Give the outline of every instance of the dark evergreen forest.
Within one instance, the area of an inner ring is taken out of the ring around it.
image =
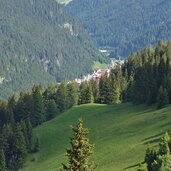
[[[73,0],[66,8],[83,26],[87,31],[99,47],[108,49],[112,52],[111,56],[116,57],[120,56],[122,57],[126,57],[132,52],[137,52],[139,49],[147,47],[151,44],[152,45],[156,45],[159,40],[169,40],[171,37],[170,28],[171,30],[171,21],[170,17],[171,13],[171,0],[130,0],[94,0]]]
[[[86,32],[63,10],[63,6],[58,4],[53,0],[46,1],[46,0],[5,0],[7,1],[0,0],[0,64],[0,78],[4,79],[2,85],[0,84],[1,97],[4,97],[10,94],[14,91],[18,91],[21,89],[31,88],[34,84],[41,84],[45,86],[50,82],[58,82],[62,80],[71,80],[92,71],[92,67],[95,61],[108,62],[108,60],[101,56]]]

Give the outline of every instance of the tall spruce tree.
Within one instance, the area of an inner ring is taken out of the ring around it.
[[[94,101],[95,103],[99,103],[99,99],[100,95],[99,92],[100,94],[99,89],[99,81],[97,80],[91,80],[90,85],[91,83],[92,90]]]
[[[157,152],[153,149],[148,147],[146,151],[145,158],[145,160],[144,160],[147,165],[147,167],[148,171],[154,171],[152,170],[153,168],[153,163],[157,158]]]
[[[30,152],[32,151],[33,139],[32,126],[29,120],[28,119],[24,122],[25,121],[21,121],[20,123],[25,140],[26,146],[26,147],[29,153]]]
[[[35,89],[37,90],[33,91],[33,102],[34,108],[32,120],[34,126],[40,125],[44,120],[45,122],[45,109],[43,97],[39,89]]]
[[[163,107],[169,103],[169,98],[167,92],[167,90],[161,86],[160,86],[157,98],[157,106],[158,108],[162,108]]]
[[[72,83],[67,84],[67,108],[70,108],[78,103],[78,87],[76,83],[74,82],[70,82]]]
[[[86,82],[82,82],[79,88],[79,95],[78,104],[85,104],[86,102],[86,98],[85,100],[86,96],[86,91],[87,87]]]
[[[15,146],[14,151],[14,156],[13,156],[15,161],[14,164],[14,170],[17,170],[22,167],[25,161],[26,153],[26,144],[22,130],[22,128],[20,124],[18,122],[15,129],[14,148]]]
[[[28,150],[29,144],[29,139],[27,133],[27,129],[26,125],[24,121],[21,121],[20,123],[22,132],[25,140],[25,143]]]
[[[29,120],[26,120],[25,123],[26,123],[27,135],[28,140],[27,143],[29,144],[26,144],[29,151],[30,153],[32,151],[33,141],[33,135],[32,126]]]
[[[59,108],[60,112],[61,112],[66,109],[67,109],[67,92],[66,83],[65,82],[61,82],[56,93],[56,103]]]
[[[91,85],[89,84],[88,83],[86,88],[85,95],[85,103],[93,103],[94,101],[94,99]]]
[[[46,115],[48,116],[46,116],[47,120],[53,119],[59,112],[59,111],[55,102],[56,101],[52,99],[50,100],[49,100],[47,108],[47,110]]]
[[[4,152],[1,148],[0,150],[0,171],[6,171],[6,164]]]
[[[25,163],[26,151],[27,153],[25,139],[23,134],[21,125],[18,123],[17,123],[15,128],[14,131],[13,136],[9,145],[9,152],[10,156],[8,165],[9,170],[16,171],[18,171],[22,166],[23,168],[24,161]]]
[[[89,140],[87,137],[88,131],[89,130],[83,127],[83,122],[80,118],[75,128],[72,129],[74,133],[73,137],[70,140],[71,148],[67,149],[68,165],[63,164],[63,171],[92,171],[95,169],[91,161],[90,162],[90,158],[93,152],[93,147],[90,143],[89,145]]]
[[[14,135],[11,124],[7,124],[3,126],[2,133],[2,139],[1,144],[0,142],[2,148],[4,151],[5,156],[6,160],[6,164],[9,169],[10,165],[13,152],[13,144],[14,140],[13,142]]]

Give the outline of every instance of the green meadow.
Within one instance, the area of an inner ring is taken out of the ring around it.
[[[97,167],[96,171],[115,171],[126,170],[135,171],[139,163],[143,161],[145,153],[145,150],[149,144],[157,148],[157,145],[160,140],[162,134],[170,128],[171,124],[171,106],[168,106],[160,110],[156,110],[156,106],[134,105],[126,103],[127,104],[110,105],[88,104],[86,105],[76,106],[60,115],[54,119],[41,125],[34,130],[34,134],[38,136],[40,140],[40,153],[29,155],[23,171],[56,171],[61,169],[61,163],[66,162],[65,150],[69,145],[69,139],[72,135],[71,127],[70,126],[75,124],[79,118],[83,118],[84,122],[84,126],[89,128],[90,130],[89,138],[91,143],[95,145],[93,159]]]
[[[63,4],[67,4],[73,0],[56,0],[57,2]]]
[[[93,69],[107,69],[108,68],[108,64],[102,63],[96,61],[95,63],[94,61]]]

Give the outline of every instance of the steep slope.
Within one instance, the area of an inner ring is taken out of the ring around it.
[[[127,57],[132,51],[134,52],[151,44],[154,45],[157,41],[162,40],[167,40],[171,38],[171,9],[171,0],[143,0],[145,1],[137,0],[114,0],[116,1],[110,0],[73,0],[67,7],[68,11],[80,22],[92,37],[98,46],[104,48],[106,47],[113,51],[113,56],[121,56]]]
[[[69,145],[69,138],[72,134],[70,126],[71,125],[75,124],[78,118],[82,117],[86,127],[90,128],[90,139],[91,143],[95,144],[94,155],[94,161],[98,166],[97,171],[107,171],[131,170],[135,171],[136,165],[143,161],[146,147],[147,149],[148,142],[155,146],[158,142],[161,134],[168,130],[171,124],[171,114],[170,116],[171,105],[165,108],[157,111],[155,106],[149,107],[142,105],[121,104],[117,105],[106,105],[90,104],[88,105],[76,106],[53,120],[42,125],[34,130],[34,132],[40,139],[41,144],[40,147],[40,153],[29,157],[26,167],[22,170],[27,171],[33,170],[36,171],[48,171],[59,170],[62,162],[65,162],[65,150]]]
[[[69,80],[91,71],[94,61],[99,61],[104,62],[105,60],[103,56],[99,55],[99,53],[88,36],[80,26],[75,22],[73,18],[67,15],[63,9],[63,6],[59,5],[55,0],[38,0],[5,0],[7,1],[0,0],[0,64],[0,83],[3,83],[0,85],[1,97],[6,94],[6,92],[16,91],[20,89],[25,89],[31,87],[33,83],[47,85],[46,83],[63,80]]]

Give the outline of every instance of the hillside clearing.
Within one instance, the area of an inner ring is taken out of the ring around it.
[[[62,162],[65,162],[65,150],[69,145],[69,138],[72,134],[70,127],[70,125],[75,124],[78,118],[82,117],[86,127],[90,128],[90,142],[95,144],[94,155],[93,157],[95,162],[98,166],[96,171],[104,171],[135,170],[137,164],[143,161],[145,150],[147,148],[147,144],[152,143],[155,147],[161,135],[161,134],[168,130],[171,124],[171,105],[165,108],[157,111],[155,106],[149,107],[142,105],[135,106],[131,104],[108,105],[88,104],[89,105],[76,106],[50,121],[45,123],[34,130],[34,133],[39,137],[41,144],[40,149],[41,149],[39,154],[29,156],[26,166],[23,170],[28,171],[32,170],[37,171],[52,171],[59,170]]]

